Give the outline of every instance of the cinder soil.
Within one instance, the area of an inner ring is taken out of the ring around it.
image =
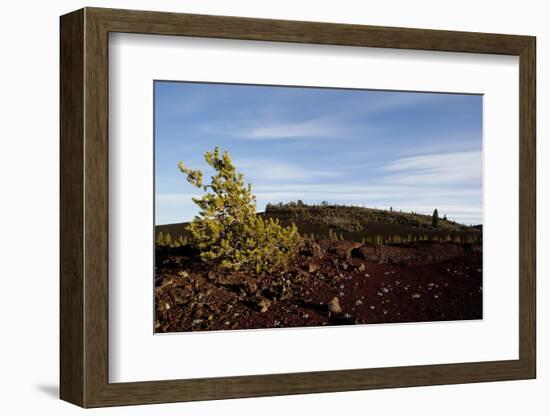
[[[240,273],[223,273],[214,271],[201,261],[197,253],[187,247],[177,248],[157,247],[155,280],[156,318],[155,332],[162,333],[169,332],[337,325],[463,320],[482,319],[482,253],[480,245],[430,242],[386,246],[363,245],[347,241],[336,242],[320,241],[299,254],[285,273],[276,279],[267,276],[257,277]]]

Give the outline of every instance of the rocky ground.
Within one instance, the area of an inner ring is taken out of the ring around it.
[[[199,258],[197,253],[186,247],[177,248],[157,247],[155,283],[156,311],[155,332],[169,332],[360,324],[457,320],[482,319],[482,253],[480,244],[470,244],[423,242],[388,246],[384,245],[367,245],[346,241],[331,242],[324,240],[316,243],[308,243],[285,273],[274,279],[269,276],[255,277],[241,273],[221,273],[210,270]]]

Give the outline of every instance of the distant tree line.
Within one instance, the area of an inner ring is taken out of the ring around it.
[[[329,227],[345,232],[357,232],[364,231],[366,225],[374,223],[396,224],[406,226],[430,229],[442,228],[455,231],[461,230],[466,231],[471,227],[447,220],[445,216],[442,220],[436,208],[431,216],[414,212],[398,212],[391,207],[387,210],[337,204],[331,204],[326,201],[316,204],[305,204],[302,200],[283,203],[267,204],[265,210],[266,214],[284,214],[292,221],[306,221],[312,224]]]

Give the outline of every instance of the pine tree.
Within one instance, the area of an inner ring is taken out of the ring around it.
[[[159,246],[164,246],[164,236],[162,232],[162,231],[158,233],[156,240],[156,245]]]
[[[438,211],[439,210],[435,209],[432,216],[432,226],[437,228],[439,224],[439,218]]]
[[[187,177],[188,182],[206,193],[201,197],[192,199],[201,208],[199,213],[188,226],[190,244],[199,249],[201,258],[205,261],[218,264],[221,268],[231,270],[249,270],[257,273],[268,272],[285,267],[297,252],[302,240],[294,223],[288,227],[281,226],[278,220],[271,218],[265,220],[256,214],[256,199],[252,192],[251,184],[245,186],[243,174],[238,173],[227,151],[221,154],[217,146],[214,151],[205,153],[205,160],[216,172],[209,185],[203,185],[203,175],[201,171],[187,168],[181,161],[177,166]]]

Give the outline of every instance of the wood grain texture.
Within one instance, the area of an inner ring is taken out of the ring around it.
[[[83,355],[84,339],[84,317],[83,310],[84,298],[83,277],[84,231],[83,224],[84,212],[83,208],[84,186],[83,182],[84,160],[83,154],[84,110],[84,80],[83,76],[84,60],[84,12],[80,10],[61,19],[60,26],[61,33],[60,40],[60,169],[60,398],[82,406],[84,404],[83,379],[85,372]]]
[[[99,26],[99,22],[86,12],[85,29],[85,41],[86,49],[84,53],[86,65],[84,69],[85,89],[85,106],[84,153],[85,163],[84,182],[86,191],[84,201],[85,254],[84,259],[85,287],[85,327],[86,341],[84,346],[86,367],[85,382],[85,407],[96,401],[108,380],[108,194],[108,33]]]
[[[520,359],[529,370],[532,377],[536,378],[536,216],[536,41],[533,37],[520,54],[520,102],[519,106],[520,122],[520,141],[519,145],[520,163],[520,178],[519,182],[520,206],[520,222],[519,226],[520,236],[519,276],[520,314],[519,324],[520,352]]]
[[[529,42],[530,37],[480,33],[387,27],[346,24],[342,24],[266,19],[140,11],[92,8],[85,9],[107,30],[113,32],[138,33],[165,35],[288,42],[353,46],[358,46],[462,52],[518,55]]]
[[[61,398],[84,407],[89,407],[312,393],[534,378],[536,373],[535,296],[535,49],[534,37],[351,25],[121,10],[88,8],[61,17]],[[127,383],[108,383],[108,62],[108,32],[118,32],[355,46],[516,55],[520,57],[520,257],[519,283],[520,297],[519,360],[301,373]]]

